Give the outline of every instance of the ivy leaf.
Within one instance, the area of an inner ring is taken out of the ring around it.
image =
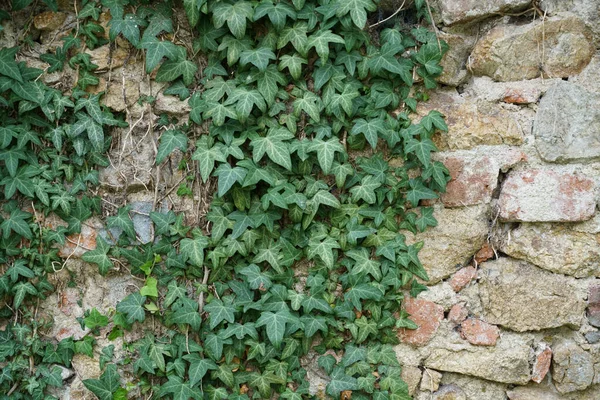
[[[231,4],[224,2],[217,3],[214,7],[213,12],[213,21],[215,28],[219,28],[227,22],[227,25],[230,31],[236,38],[240,39],[244,37],[246,29],[246,20],[252,20],[254,14],[254,10],[251,3],[246,1],[237,1],[233,4]]]
[[[33,234],[28,223],[24,218],[31,218],[31,214],[23,211],[18,208],[14,208],[11,212],[10,216],[3,221],[0,225],[0,227],[3,231],[3,236],[6,240],[10,235],[12,231],[19,235],[27,239],[33,239]]]
[[[190,325],[191,329],[196,332],[200,330],[202,320],[198,310],[199,307],[197,302],[183,295],[173,308],[174,312],[171,318],[172,323],[183,325],[184,324]]]
[[[21,73],[15,60],[15,56],[19,49],[18,47],[13,47],[11,48],[5,47],[0,50],[0,74],[7,76],[19,82],[23,82],[23,77],[22,79]]]
[[[214,167],[214,161],[224,162],[226,161],[225,150],[222,144],[218,143],[213,146],[213,140],[208,135],[204,135],[196,142],[196,150],[191,159],[198,161],[202,181],[206,183]]]
[[[315,122],[320,122],[320,115],[323,108],[323,104],[320,97],[313,93],[309,91],[305,91],[302,98],[297,98],[293,103],[294,113],[298,118],[302,110],[309,115]]]
[[[188,372],[188,378],[190,386],[193,387],[199,382],[201,381],[206,374],[208,370],[216,370],[217,366],[214,361],[205,358],[201,358],[197,353],[183,355],[183,359],[187,360],[190,364]]]
[[[413,207],[417,206],[420,200],[433,199],[438,198],[438,195],[430,189],[424,186],[420,179],[409,179],[409,186],[410,188],[407,193],[406,197]]]
[[[426,230],[428,226],[434,227],[437,226],[437,220],[433,216],[433,208],[429,207],[424,207],[420,209],[421,215],[416,221],[416,225],[418,230],[422,232]]]
[[[104,372],[99,379],[89,379],[83,380],[85,387],[91,391],[101,400],[113,400],[113,395],[119,388],[120,375],[118,374],[116,366],[113,364],[109,364]]]
[[[365,137],[374,150],[377,146],[378,136],[385,133],[386,130],[382,119],[372,119],[368,121],[361,118],[356,120],[354,126],[351,131],[351,135],[356,135],[362,133]]]
[[[230,298],[226,298],[224,302],[219,299],[214,298],[211,302],[207,304],[204,308],[209,314],[210,318],[210,329],[213,329],[223,321],[227,321],[233,323],[235,319],[234,315],[235,309],[232,304],[232,300]]]
[[[264,98],[269,106],[273,105],[275,101],[279,87],[278,85],[285,85],[287,81],[284,75],[278,71],[274,65],[269,65],[269,67],[258,75],[258,89],[261,94]]]
[[[264,47],[260,47],[250,50],[245,50],[241,53],[240,58],[240,63],[242,66],[246,65],[250,63],[257,67],[261,72],[266,70],[270,60],[275,60],[276,58],[275,54],[269,49]]]
[[[339,398],[341,392],[350,390],[350,391],[359,389],[358,388],[357,380],[354,378],[345,374],[342,368],[338,367],[334,368],[331,374],[331,380],[327,386],[326,392],[334,398]]]
[[[406,154],[410,153],[414,153],[422,164],[423,166],[427,167],[431,160],[431,152],[438,150],[434,143],[429,139],[425,139],[417,140],[413,138],[409,138],[406,144],[404,149]]]
[[[83,261],[94,263],[98,265],[100,274],[104,276],[108,271],[114,267],[113,263],[108,256],[108,252],[110,249],[110,247],[106,241],[99,235],[96,239],[96,247],[94,250],[85,252],[82,256]]]
[[[200,16],[200,9],[202,5],[207,1],[205,0],[183,0],[183,6],[189,22],[191,28],[194,28],[198,23]]]
[[[254,18],[254,22],[266,15],[268,15],[269,19],[277,31],[279,31],[285,26],[286,20],[288,17],[294,20],[296,19],[296,11],[289,5],[285,3],[279,3],[275,4],[268,0],[264,0],[255,8]]]
[[[156,75],[156,81],[161,82],[171,82],[176,80],[177,78],[182,77],[184,84],[187,86],[193,82],[194,76],[198,69],[198,66],[190,60],[175,60],[177,61],[168,60],[163,62]]]
[[[166,394],[170,394],[173,396],[173,400],[187,400],[191,399],[202,400],[202,392],[198,389],[194,389],[190,383],[184,382],[182,378],[174,375],[170,375],[167,382],[161,386],[160,391],[161,397]]]
[[[357,310],[361,311],[362,309],[361,300],[375,300],[377,301],[382,299],[383,293],[381,289],[375,286],[368,284],[360,284],[353,287],[348,291],[344,295],[345,300],[350,302]]]
[[[360,184],[351,188],[350,191],[353,200],[356,204],[360,200],[362,200],[369,204],[373,204],[377,201],[375,190],[381,186],[381,182],[380,184],[374,176],[368,175],[363,177]]]
[[[197,267],[202,267],[204,260],[204,251],[209,243],[208,239],[204,236],[199,236],[194,239],[182,239],[180,243],[180,254],[193,265]]]
[[[345,43],[344,39],[340,36],[334,33],[330,30],[320,30],[313,34],[308,38],[307,45],[307,50],[310,50],[313,46],[321,59],[321,63],[325,64],[329,56],[329,43],[338,43],[343,44]]]
[[[138,291],[134,293],[129,295],[122,301],[118,304],[116,308],[118,312],[125,314],[127,323],[132,324],[136,321],[144,322],[145,316],[145,311],[143,306],[146,300],[146,297],[141,295]]]
[[[133,223],[129,215],[129,207],[120,207],[116,216],[112,216],[107,218],[107,223],[108,227],[113,228],[121,229],[129,238],[134,239],[136,238],[136,235]]]
[[[245,276],[250,288],[255,290],[257,289],[265,291],[271,287],[272,283],[270,278],[265,274],[263,274],[258,266],[254,264],[251,264],[240,270],[240,273]]]
[[[284,336],[286,323],[296,323],[299,318],[295,317],[286,310],[281,310],[275,313],[269,312],[262,312],[260,317],[256,323],[256,327],[265,326],[267,336],[272,344],[277,348],[280,346]]]
[[[333,163],[335,151],[344,154],[345,154],[345,150],[338,138],[332,138],[326,141],[319,139],[313,139],[308,149],[308,152],[313,152],[317,153],[317,159],[321,168],[325,174],[329,174],[331,170]]]
[[[158,149],[156,159],[156,163],[159,164],[160,163],[177,148],[183,152],[187,150],[188,139],[186,135],[182,132],[178,130],[167,130],[161,135],[159,148]]]
[[[236,182],[242,184],[247,173],[246,169],[239,167],[232,167],[227,163],[223,163],[217,168],[213,174],[218,177],[218,196],[223,197],[231,188]]]
[[[337,249],[341,248],[338,242],[334,239],[328,236],[322,241],[316,240],[311,238],[308,244],[307,256],[309,260],[314,258],[318,255],[324,263],[328,269],[332,269],[334,265],[334,254],[333,249]]]
[[[145,21],[134,14],[128,14],[124,16],[113,15],[109,22],[110,29],[109,36],[111,41],[114,41],[119,33],[120,33],[136,47],[138,47],[140,40],[140,27],[147,25]]]
[[[154,37],[143,41],[141,46],[146,49],[146,69],[147,73],[151,73],[162,60],[165,57],[173,61],[177,60],[179,56],[179,51],[176,45],[169,41],[161,41]]]
[[[238,87],[226,101],[224,104],[225,106],[235,104],[237,116],[242,122],[249,116],[255,106],[262,112],[266,112],[266,104],[263,97],[258,90],[250,90],[245,87]]]
[[[426,130],[431,131],[435,128],[440,130],[446,132],[448,131],[448,127],[444,119],[442,114],[437,110],[433,110],[428,113],[428,115],[422,118],[420,124],[424,126]]]
[[[291,55],[286,54],[281,56],[278,65],[279,70],[281,71],[286,68],[289,70],[291,76],[295,79],[299,79],[301,75],[302,71],[302,64],[307,64],[307,60],[299,55],[295,54]]]
[[[13,286],[12,290],[14,294],[13,301],[13,305],[14,309],[18,309],[22,303],[25,299],[26,295],[29,294],[33,296],[38,295],[37,289],[29,282],[21,282],[23,281],[17,283]]]
[[[89,315],[85,317],[84,322],[86,327],[93,330],[98,327],[103,327],[107,325],[109,321],[107,317],[101,314],[96,308],[92,308]]]
[[[367,19],[367,11],[372,12],[377,10],[377,6],[370,0],[345,0],[337,3],[337,16],[340,18],[344,16],[349,13],[351,18],[353,22],[358,28],[363,29],[365,26]]]
[[[253,161],[257,163],[261,160],[265,153],[266,153],[271,160],[277,164],[291,171],[292,165],[290,154],[287,143],[282,140],[291,137],[287,135],[283,135],[279,133],[282,130],[270,130],[266,137],[261,137],[257,135],[252,138],[251,145],[253,149]]]

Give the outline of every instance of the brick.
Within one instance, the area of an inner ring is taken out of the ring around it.
[[[443,307],[430,301],[419,299],[410,298],[405,301],[405,310],[410,314],[410,318],[419,327],[414,330],[404,329],[400,329],[399,335],[402,341],[417,346],[422,346],[428,343],[439,327],[441,322],[444,317],[444,311]]]
[[[460,303],[453,305],[449,312],[447,317],[448,321],[449,321],[457,325],[461,324],[468,316],[468,310],[464,304],[463,303]]]
[[[502,100],[507,103],[518,104],[527,104],[536,103],[539,99],[542,92],[540,88],[530,87],[523,88],[508,88],[505,92]]]
[[[543,350],[538,353],[535,361],[533,367],[532,377],[532,381],[537,383],[541,383],[545,377],[549,370],[551,363],[552,356],[552,352],[551,348],[546,346],[547,345],[542,345]]]
[[[462,337],[474,345],[490,346],[494,346],[499,337],[499,328],[496,326],[475,318],[469,318],[461,324],[460,332]]]
[[[592,284],[589,288],[589,292],[587,312],[588,321],[591,325],[596,327],[600,327],[600,284]]]
[[[81,233],[67,236],[64,246],[59,249],[59,256],[64,258],[71,257],[79,258],[86,252],[90,250],[94,250],[96,247],[97,230],[85,224],[82,224]]]
[[[477,275],[477,271],[473,266],[468,266],[461,269],[456,273],[453,276],[450,281],[450,285],[455,292],[459,292],[465,287],[474,279],[475,279]]]
[[[557,172],[549,169],[530,169],[511,173],[505,181],[499,198],[500,218],[505,221],[544,222],[560,222],[583,221],[593,217],[596,205],[593,180],[583,175]]]
[[[486,203],[491,200],[493,190],[496,188],[499,171],[487,155],[475,160],[467,160],[463,158],[451,156],[442,161],[449,171],[451,178],[447,185],[445,193],[441,194],[441,199],[445,206],[452,207],[458,207]]]
[[[489,243],[485,243],[482,247],[476,254],[474,257],[474,261],[478,264],[494,258],[496,254],[495,253],[493,248]]]

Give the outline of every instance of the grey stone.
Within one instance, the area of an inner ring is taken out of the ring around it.
[[[420,386],[420,390],[425,391],[434,392],[438,390],[442,376],[440,372],[433,370],[429,369],[425,369],[423,373]]]
[[[497,81],[513,81],[536,78],[542,76],[549,78],[569,77],[577,74],[588,65],[594,53],[592,33],[582,20],[570,15],[562,17],[556,17],[520,26],[514,25],[500,25],[489,31],[476,45],[470,57],[469,67],[474,75],[486,75]]]
[[[407,384],[408,388],[409,395],[412,396],[414,395],[418,387],[421,380],[421,371],[418,367],[406,365],[407,366],[402,366],[401,379]]]
[[[531,378],[530,364],[531,346],[530,340],[527,335],[521,335],[505,331],[495,346],[474,346],[461,339],[449,323],[442,325],[437,335],[426,348],[420,349],[425,358],[422,365],[436,370],[446,372],[454,372],[497,382],[513,384],[526,384]]]
[[[590,331],[592,332],[587,332],[585,335],[586,340],[591,344],[595,344],[599,342],[600,342],[600,331]]]
[[[536,140],[536,148],[544,160],[552,162],[568,162],[578,160],[594,159],[600,157],[600,102],[600,95],[589,92],[570,82],[561,81],[553,87],[549,89],[540,102],[534,125],[534,133]]]
[[[600,248],[597,235],[573,231],[567,227],[555,224],[536,224],[522,223],[516,228],[510,231],[509,235],[504,235],[502,242],[497,245],[501,251],[512,257],[525,260],[541,268],[554,272],[573,276],[580,278],[591,276],[600,276]]]
[[[600,0],[540,0],[539,5],[542,10],[547,13],[548,16],[552,16],[562,12],[569,12],[574,14],[583,19],[594,33],[596,43],[600,43],[600,24],[598,24],[600,17]]]
[[[506,384],[499,383],[463,375],[452,373],[444,373],[442,379],[441,383],[445,385],[449,384],[453,384],[461,388],[465,394],[467,399],[472,400],[497,400],[505,398]]]
[[[587,290],[583,288],[575,278],[550,273],[528,263],[507,258],[501,258],[495,261],[486,262],[481,264],[479,289],[485,321],[520,332],[553,328],[565,325],[576,327],[581,325],[586,306]]]
[[[154,226],[152,221],[149,216],[150,212],[152,211],[153,203],[149,202],[131,202],[131,217],[136,234],[141,243],[143,244],[151,242],[154,238]]]
[[[568,393],[585,389],[591,385],[594,377],[594,366],[592,356],[572,341],[564,340],[553,346],[553,361],[552,363],[553,377],[557,390],[562,393]]]
[[[412,243],[420,241],[424,241],[423,249],[419,252],[419,257],[430,278],[426,283],[432,285],[456,272],[457,266],[462,266],[479,250],[487,238],[488,230],[488,206],[479,206],[450,209],[446,209],[436,206],[434,216],[438,221],[438,225],[417,236],[407,235],[407,243]]]
[[[442,74],[436,79],[442,84],[456,87],[466,82],[470,75],[466,67],[467,60],[475,44],[475,37],[471,35],[466,35],[446,33],[440,32],[440,38],[444,40],[449,45],[449,49],[444,55],[439,65],[443,68]]]
[[[526,386],[516,387],[506,392],[509,400],[564,400],[565,398],[558,393],[551,383],[543,382],[540,384],[532,383]]]
[[[501,13],[518,11],[523,9],[530,5],[531,0],[488,0],[484,1],[478,0],[438,0],[438,4],[442,19],[445,25],[453,25],[459,23],[471,22],[484,19]]]

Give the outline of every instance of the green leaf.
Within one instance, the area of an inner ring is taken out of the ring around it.
[[[225,303],[219,299],[214,299],[203,308],[209,313],[210,319],[210,329],[213,329],[223,321],[227,321],[233,324],[235,317],[234,318],[235,307],[233,307],[231,298],[225,298]]]
[[[166,394],[170,394],[173,396],[173,400],[191,400],[189,399],[202,400],[202,392],[198,389],[193,388],[191,384],[183,381],[183,379],[179,377],[174,375],[170,375],[167,382],[163,384],[160,388],[160,393],[161,397]]]
[[[350,302],[357,310],[362,310],[361,300],[380,300],[383,296],[382,290],[375,286],[367,284],[360,284],[351,288],[344,296],[345,300]]]
[[[267,336],[273,345],[278,348],[283,340],[286,324],[297,322],[298,318],[295,317],[286,310],[280,310],[275,313],[269,312],[262,312],[260,317],[256,323],[256,327],[260,327],[265,326]]]
[[[406,144],[405,149],[405,153],[414,153],[421,162],[423,166],[427,167],[431,160],[431,152],[438,150],[434,143],[429,139],[416,140],[410,137]]]
[[[129,206],[119,208],[116,216],[112,216],[107,218],[107,224],[109,228],[114,228],[122,230],[129,238],[134,239],[136,238],[136,234],[133,223],[129,215]]]
[[[420,200],[433,199],[438,198],[438,195],[430,189],[424,186],[420,179],[409,179],[409,186],[410,188],[407,193],[406,197],[413,207],[417,206]]]
[[[186,324],[190,326],[192,330],[196,332],[200,330],[202,320],[198,310],[199,307],[197,302],[187,297],[181,297],[179,301],[172,308],[174,312],[171,318],[171,322],[182,325]]]
[[[240,39],[244,37],[246,29],[246,20],[252,20],[254,12],[254,10],[251,3],[246,1],[237,1],[233,4],[231,4],[224,2],[217,3],[214,7],[213,12],[213,21],[215,28],[219,28],[227,22],[227,25],[230,31],[236,38]]]
[[[140,40],[140,27],[146,25],[146,21],[133,14],[128,14],[123,16],[113,15],[109,22],[110,29],[109,36],[113,42],[120,33],[136,47],[138,47]]]
[[[288,69],[292,78],[296,79],[300,79],[302,71],[302,64],[307,64],[307,60],[299,55],[296,54],[292,55],[285,54],[280,57],[280,61],[278,64],[278,69],[281,71],[286,68]]]
[[[443,115],[439,111],[433,110],[426,116],[421,119],[420,124],[424,126],[428,131],[432,131],[434,128],[446,132],[448,131],[448,127],[444,120]]]
[[[143,306],[147,298],[136,291],[135,293],[128,295],[124,300],[117,304],[116,310],[124,314],[125,314],[127,323],[132,324],[136,321],[144,322],[145,316],[145,311]]]
[[[177,61],[168,60],[163,62],[156,75],[156,82],[171,82],[176,80],[177,78],[182,77],[184,84],[189,85],[193,82],[194,76],[198,69],[198,66],[190,60],[175,60]]]
[[[281,3],[273,4],[273,2],[268,0],[264,0],[255,8],[254,21],[256,21],[266,15],[268,15],[269,19],[275,28],[275,29],[279,31],[285,26],[286,20],[288,17],[295,21],[296,17],[296,11],[289,5],[285,3]]]
[[[0,74],[7,76],[19,82],[23,82],[23,77],[22,79],[21,73],[15,60],[15,56],[20,49],[17,47],[13,47],[11,48],[5,47],[0,50]]]
[[[199,382],[201,381],[206,374],[208,370],[216,370],[217,366],[214,361],[205,358],[201,358],[197,353],[193,353],[182,356],[182,357],[190,363],[188,374],[189,378],[188,378],[190,386],[193,387]]]
[[[85,252],[82,256],[83,261],[94,263],[98,265],[100,274],[105,276],[107,272],[114,267],[113,263],[110,259],[108,255],[108,251],[110,250],[110,247],[106,241],[99,235],[96,239],[96,247],[94,250]]]
[[[367,19],[367,11],[372,12],[377,10],[377,6],[370,0],[344,0],[337,3],[337,13],[336,13],[339,18],[349,13],[351,18],[353,22],[358,28],[363,29],[365,26]]]
[[[28,223],[25,219],[30,219],[32,214],[22,211],[16,207],[13,211],[12,209],[10,216],[5,219],[0,225],[0,227],[3,231],[3,236],[5,240],[10,236],[11,232],[13,232],[27,239],[33,239],[33,234]]]
[[[372,119],[368,121],[362,118],[355,121],[355,124],[351,131],[351,135],[356,135],[362,133],[365,137],[374,150],[377,146],[378,136],[384,134],[386,130],[384,124],[383,120],[379,119]]]
[[[99,379],[89,379],[83,380],[84,385],[91,391],[101,400],[113,400],[113,395],[119,388],[120,376],[117,371],[116,365],[112,364],[109,364]]]
[[[290,154],[287,143],[283,142],[283,140],[293,137],[293,135],[283,128],[278,130],[270,130],[266,137],[261,137],[257,135],[252,137],[251,146],[253,149],[253,161],[258,163],[266,153],[272,161],[288,170],[292,170],[292,164]],[[287,132],[281,135],[281,131]]]
[[[200,9],[202,5],[207,1],[205,0],[183,0],[183,6],[189,22],[191,28],[194,28],[198,23],[200,16]]]
[[[315,94],[309,91],[305,91],[303,97],[296,99],[293,103],[294,113],[298,118],[303,110],[307,114],[316,122],[320,122],[320,114],[324,107],[322,102],[320,98]]]
[[[344,148],[337,138],[332,138],[326,141],[319,139],[313,139],[308,149],[308,152],[313,152],[317,154],[317,159],[321,168],[325,174],[329,174],[331,170],[333,164],[335,152],[338,152],[344,155],[346,152]]]
[[[263,97],[258,90],[249,90],[245,87],[238,87],[226,101],[224,104],[225,106],[235,104],[235,108],[237,113],[237,116],[243,123],[251,113],[255,106],[262,112],[266,112],[266,104]]]
[[[334,254],[333,249],[337,249],[341,248],[338,242],[334,239],[328,236],[322,241],[311,239],[308,244],[307,257],[309,260],[314,258],[318,255],[324,263],[328,269],[332,269],[334,265]]]
[[[340,36],[334,33],[330,30],[320,30],[313,34],[308,38],[307,45],[307,51],[314,47],[321,60],[322,64],[326,63],[329,56],[329,50],[330,52],[329,43],[338,43],[343,44],[345,43],[344,39]]]
[[[204,260],[204,250],[208,247],[209,241],[205,236],[199,236],[194,239],[190,239],[186,238],[181,240],[179,249],[182,256],[193,265],[197,267],[202,267]]]
[[[280,49],[284,47],[289,43],[291,43],[298,53],[304,56],[306,56],[308,40],[307,34],[308,30],[308,25],[304,22],[297,22],[291,27],[286,27],[282,30],[277,43],[277,48]],[[298,77],[293,77],[296,79]]]
[[[166,130],[161,136],[156,158],[156,163],[159,164],[169,155],[176,149],[178,149],[184,152],[187,150],[188,139],[186,135],[182,132],[178,130]]]
[[[107,317],[101,314],[96,308],[92,308],[89,315],[85,317],[84,322],[87,328],[92,329],[92,330],[98,327],[103,327],[107,325],[109,321]]]
[[[264,291],[268,290],[272,284],[271,279],[265,274],[263,274],[258,266],[254,264],[251,264],[240,270],[240,273],[245,276],[250,288],[255,290],[258,289]]]
[[[257,67],[260,72],[265,71],[269,64],[269,60],[275,60],[276,58],[275,54],[269,49],[264,47],[260,47],[250,50],[245,50],[241,53],[240,58],[240,63],[242,66],[246,65],[250,63]]]
[[[350,189],[350,193],[352,194],[352,200],[356,203],[360,200],[362,200],[369,204],[373,204],[377,201],[375,190],[381,186],[381,182],[378,182],[376,178],[370,175],[366,175],[361,181],[360,185],[355,186]]]
[[[239,167],[232,167],[227,163],[223,163],[216,169],[213,175],[218,176],[218,196],[223,197],[231,188],[236,182],[242,184],[247,173],[246,169]]]
[[[343,369],[338,367],[339,368],[334,368],[331,374],[331,380],[327,386],[326,390],[327,394],[328,394],[334,398],[339,398],[342,391],[351,390],[349,391],[357,390],[358,387],[356,379],[350,376],[346,375],[343,371]]]
[[[154,37],[142,42],[142,48],[146,48],[146,72],[151,73],[162,60],[165,56],[172,61],[176,61],[180,53],[175,44],[166,40],[162,41]]]

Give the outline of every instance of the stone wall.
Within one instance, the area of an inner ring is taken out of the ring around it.
[[[395,350],[404,367],[403,376],[416,399],[507,400],[600,399],[600,257],[600,214],[598,210],[600,177],[600,0],[430,0],[439,36],[450,44],[440,88],[418,110],[422,116],[433,108],[445,113],[450,130],[434,138],[441,152],[435,156],[449,168],[452,178],[446,193],[434,205],[438,226],[413,239],[426,241],[420,256],[430,276],[429,290],[406,302],[406,308],[420,329],[398,332],[402,342]],[[160,131],[153,128],[160,114],[167,114],[181,122],[187,120],[188,103],[162,93],[163,86],[145,77],[142,56],[119,39],[114,47],[107,45],[89,52],[101,84],[94,90],[105,91],[104,102],[114,110],[125,113],[131,127],[115,132],[109,167],[100,174],[106,215],[113,213],[118,205],[130,204],[135,214],[134,223],[141,242],[152,241],[153,233],[148,214],[154,204],[185,213],[189,223],[198,223],[211,193],[196,181],[187,183],[177,155],[159,169],[154,162]],[[51,278],[58,290],[43,303],[40,310],[56,322],[48,336],[59,339],[73,335],[78,339],[86,334],[76,319],[93,306],[106,313],[140,284],[121,265],[121,272],[104,278],[78,258],[83,251],[95,248],[96,235],[107,235],[99,221],[88,221],[81,236],[72,237],[61,254],[68,258],[61,271]],[[35,56],[60,44],[60,34],[76,23],[73,12],[67,9],[59,16],[52,14],[33,20],[41,44],[26,61],[33,66],[44,68]],[[77,354],[60,398],[81,399],[90,396],[80,381],[99,376],[98,362]],[[43,75],[46,84],[68,87],[77,77],[68,67],[63,72]],[[141,329],[111,343],[101,331],[96,350],[114,343],[116,358],[123,357],[123,341],[138,339]],[[14,46],[19,20],[5,24],[1,46]],[[180,15],[177,41],[191,42],[184,15]],[[174,195],[180,184],[186,182],[198,196],[182,197]],[[402,2],[388,1],[391,7]]]
[[[420,327],[415,331],[401,332],[402,342],[396,352],[404,367],[403,375],[416,399],[523,400],[600,399],[600,275],[600,214],[598,210],[600,179],[600,51],[599,20],[600,1],[442,0],[431,2],[440,36],[451,45],[444,61],[443,87],[431,94],[431,100],[421,106],[421,114],[435,108],[445,113],[450,130],[435,139],[441,151],[436,157],[451,171],[452,179],[434,209],[440,225],[414,240],[426,240],[420,255],[430,275],[429,290],[406,302],[406,308]]]

